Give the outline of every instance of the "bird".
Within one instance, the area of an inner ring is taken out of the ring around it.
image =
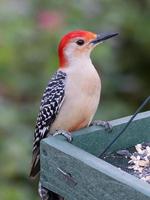
[[[34,135],[33,149],[32,154],[32,165],[30,173],[30,178],[35,178],[39,174],[40,170],[40,141],[50,135],[56,135],[61,134],[65,136],[70,143],[72,139],[72,132],[80,129],[86,127],[93,125],[101,125],[105,127],[109,127],[108,121],[100,121],[92,122],[94,116],[98,106],[100,100],[101,88],[101,80],[91,60],[90,55],[93,49],[98,45],[102,43],[106,40],[113,37],[118,35],[118,33],[105,33],[97,34],[93,32],[84,30],[75,30],[70,32],[63,36],[59,44],[58,48],[59,66],[56,72],[49,81],[47,86],[43,94],[41,101],[39,112],[37,119],[36,124]],[[64,198],[53,192],[48,190],[42,186],[39,181],[39,193],[42,200],[63,200]]]

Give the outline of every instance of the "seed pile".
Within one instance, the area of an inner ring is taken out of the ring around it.
[[[136,150],[134,153],[130,154],[129,159],[130,159],[128,163],[129,163],[129,164],[128,168],[132,170],[134,170],[134,172],[135,176],[136,176],[141,179],[148,182],[149,184],[150,182],[150,143],[144,143],[142,144],[138,144],[135,146],[135,150]]]

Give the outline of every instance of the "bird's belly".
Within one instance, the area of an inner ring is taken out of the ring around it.
[[[84,127],[88,126],[92,119],[97,109],[98,103],[99,103],[100,91],[100,85],[97,85],[97,87],[90,91],[90,87],[87,93],[86,91],[84,94],[83,90],[70,90],[66,96],[66,97],[58,115],[55,120],[50,129],[50,132],[55,132],[56,130],[60,130],[60,129],[68,131],[74,131]]]

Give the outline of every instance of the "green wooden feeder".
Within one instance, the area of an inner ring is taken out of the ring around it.
[[[108,144],[112,141],[127,123],[131,116],[111,121],[113,127],[113,131],[109,133],[102,128],[98,127],[92,127],[83,129],[73,133],[73,143],[68,143],[63,136],[57,136],[55,137],[51,136],[41,141],[41,182],[44,187],[59,194],[65,198],[65,200],[137,200],[150,200],[150,184],[147,183],[124,171],[112,164],[111,159],[109,163],[97,157],[104,151],[104,150]],[[117,150],[128,148],[142,142],[150,141],[150,110],[139,114],[130,125],[124,134],[114,143],[106,154],[106,155]]]

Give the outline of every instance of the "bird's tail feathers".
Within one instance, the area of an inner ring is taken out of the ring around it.
[[[32,164],[32,165],[29,176],[30,176],[31,179],[35,179],[38,174],[39,174],[40,168],[40,156],[39,151],[35,153],[33,153]]]

